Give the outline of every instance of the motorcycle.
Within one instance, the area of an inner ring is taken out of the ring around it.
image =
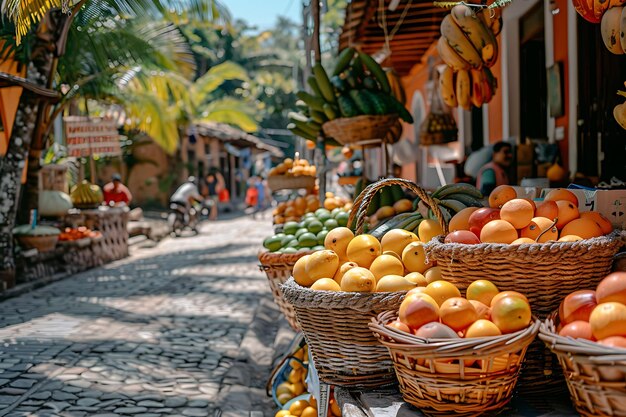
[[[199,209],[195,206],[191,206],[188,212],[185,205],[174,203],[170,203],[170,212],[168,215],[168,224],[170,232],[179,237],[186,228],[190,229],[194,234],[198,234],[197,226],[199,222],[199,212],[203,213],[205,209],[201,208]]]

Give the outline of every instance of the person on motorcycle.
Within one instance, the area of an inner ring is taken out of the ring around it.
[[[182,184],[173,194],[170,199],[170,206],[177,205],[184,208],[184,219],[185,225],[189,225],[189,215],[191,211],[192,205],[194,202],[203,203],[203,198],[200,194],[195,182],[195,177],[190,176],[185,183]]]

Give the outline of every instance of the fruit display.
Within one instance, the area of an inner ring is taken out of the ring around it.
[[[324,241],[324,248],[299,259],[294,266],[292,274],[297,284],[314,290],[354,292],[386,292],[407,291],[441,279],[441,275],[435,265],[427,260],[424,245],[415,234],[402,230],[396,230],[387,234],[382,242],[372,235],[364,234],[355,236],[348,227],[337,227],[326,234]]]
[[[275,417],[318,417],[318,403],[316,399],[313,395],[302,395],[302,398],[287,404],[285,404],[284,408],[276,413]],[[332,392],[329,400],[327,417],[341,417],[341,410]]]
[[[301,221],[289,221],[283,224],[281,231],[272,236],[265,239],[262,245],[271,252],[284,253],[296,253],[299,251],[305,251],[323,249],[324,240],[327,234],[332,230],[341,226],[346,226],[349,215],[349,211],[343,208],[337,207],[330,211],[324,208],[320,208],[312,212],[306,213],[303,217]]]
[[[313,93],[302,91],[297,92],[299,113],[289,113],[291,123],[287,127],[294,134],[312,141],[316,141],[323,123],[342,117],[347,118],[363,115],[377,115],[396,114],[407,123],[412,123],[412,116],[399,100],[404,94],[399,81],[392,72],[386,73],[374,59],[365,53],[359,52],[352,48],[346,48],[340,54],[336,65],[330,77],[319,62],[313,68],[313,73],[307,81]]]
[[[456,287],[447,281],[438,281],[410,290],[400,306],[397,319],[388,325],[398,330],[406,332],[425,339],[448,339],[498,336],[516,332],[527,328],[532,323],[532,311],[527,298],[521,293],[514,291],[501,291],[489,280],[476,280],[467,288],[465,298]],[[479,369],[484,364],[478,364]]]
[[[626,130],[626,101],[614,107],[613,114],[615,119],[622,128]],[[618,95],[623,96],[621,97],[626,97],[626,92],[622,91],[618,91]],[[624,34],[623,38],[626,39],[626,27],[624,30]],[[624,20],[626,23],[626,15]],[[625,85],[626,87],[626,82]]]
[[[439,90],[441,98],[450,107],[461,107],[469,111],[472,106],[479,107],[490,102],[497,88],[497,81],[489,69],[494,65],[498,57],[498,45],[496,38],[500,31],[502,26],[501,18],[491,10],[482,10],[477,13],[467,5],[462,3],[456,5],[451,9],[451,13],[444,18],[441,24],[441,36],[438,41],[437,48],[439,55],[447,65],[439,79]]]
[[[613,272],[606,276],[597,286],[594,290],[578,290],[567,295],[561,303],[558,312],[559,323],[557,329],[559,335],[576,339],[583,339],[593,341],[605,346],[620,348],[626,348],[626,272]],[[620,375],[618,380],[623,380],[624,375]]]
[[[318,196],[314,194],[309,194],[303,197],[299,196],[294,199],[279,203],[273,211],[273,223],[276,225],[283,224],[287,222],[299,222],[305,214],[314,212],[320,208]],[[342,208],[346,211],[350,210],[352,206],[349,200],[340,196],[337,196],[333,193],[327,191],[323,209],[331,211],[337,208]]]
[[[102,236],[99,231],[93,231],[83,226],[76,228],[65,228],[63,232],[60,233],[59,237],[59,241],[74,241],[86,238],[96,239]]]
[[[403,229],[417,234],[423,242],[427,242],[436,236],[443,233],[434,213],[418,198],[412,203],[412,210],[408,213],[404,213],[385,219],[372,229],[371,233],[381,240],[389,230]],[[471,212],[483,206],[482,200],[484,195],[472,185],[463,183],[445,185],[432,193],[431,197],[438,206],[447,224],[451,224],[452,220],[459,215],[454,224],[458,223],[458,219],[466,216]]]
[[[100,187],[85,180],[83,181],[73,187],[72,187],[70,195],[72,202],[76,208],[90,208],[99,206],[103,201],[104,199],[102,191]]]
[[[369,225],[373,227],[382,221],[398,214],[407,212],[412,210],[413,205],[411,200],[407,199],[402,187],[398,185],[394,185],[385,187],[375,194],[368,207],[366,214]],[[372,183],[366,179],[360,178],[355,185],[354,196],[355,201],[365,188]]]
[[[283,162],[279,164],[275,167],[271,168],[268,174],[269,177],[283,175],[290,177],[305,176],[311,176],[315,177],[317,172],[315,165],[310,165],[308,161],[304,159],[296,157],[296,159],[286,158]]]
[[[517,244],[543,243],[551,241],[573,242],[609,234],[614,230],[609,220],[597,212],[579,212],[577,195],[566,189],[554,189],[547,194],[543,202],[536,204],[533,200],[517,198],[515,188],[505,185],[495,187],[489,197],[489,207],[461,210],[451,220],[449,226],[450,233],[445,237],[445,243],[462,243],[467,244],[488,243]]]

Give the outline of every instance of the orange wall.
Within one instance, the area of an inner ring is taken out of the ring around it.
[[[568,54],[568,41],[567,0],[556,0],[556,6],[560,9],[560,13],[554,16],[554,61],[562,63],[562,80],[563,102],[564,116],[556,118],[556,127],[564,127],[564,139],[556,142],[559,146],[562,163],[566,170],[569,168],[569,149],[568,131],[569,117],[578,117],[575,113],[576,109],[569,109],[569,91]]]
[[[496,92],[492,99],[488,104],[488,120],[489,140],[490,144],[503,140],[502,112],[503,96],[502,89],[503,91],[502,78],[502,49],[501,34],[497,38],[499,49],[499,54],[496,63],[490,69],[492,73],[497,80],[498,83]]]
[[[5,155],[7,149],[8,143],[22,91],[22,88],[18,87],[12,87],[10,88],[4,88],[0,89],[0,115],[5,131],[0,133],[0,155]],[[24,72],[23,70],[19,71],[15,62],[7,60],[7,61],[0,62],[0,72],[5,72],[10,74],[23,76]]]

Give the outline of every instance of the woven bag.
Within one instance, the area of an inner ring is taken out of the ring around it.
[[[527,349],[537,334],[540,323],[537,319],[526,329],[513,333],[500,336],[462,339],[424,339],[398,330],[386,325],[397,318],[397,310],[381,313],[376,319],[372,319],[369,326],[381,343],[387,347],[391,356],[404,400],[420,409],[427,416],[475,416],[497,411],[506,405],[511,399]]]
[[[263,251],[258,254],[260,265],[260,269],[266,273],[274,301],[287,320],[290,325],[294,330],[298,331],[299,327],[296,318],[295,312],[292,306],[284,298],[280,286],[288,280],[292,273],[293,268],[296,262],[303,256],[312,252],[303,252],[292,254],[270,253],[272,252]]]
[[[338,118],[323,124],[322,127],[326,135],[334,139],[339,143],[343,145],[347,145],[375,139],[384,140],[391,129],[397,126],[398,122],[398,114],[389,114],[387,115],[364,115],[347,118]]]
[[[591,341],[560,336],[556,332],[556,319],[557,315],[555,311],[551,316],[541,323],[539,337],[551,351],[555,353],[563,370],[572,401],[578,412],[585,417],[599,416],[626,417],[626,349],[616,348],[601,345]]]

